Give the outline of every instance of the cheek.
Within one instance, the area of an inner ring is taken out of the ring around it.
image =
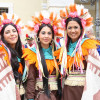
[[[52,34],[50,37],[49,35],[49,39],[51,42],[53,38]]]
[[[42,34],[39,34],[38,38],[41,39],[43,37]]]
[[[67,34],[70,38],[71,33],[70,35],[70,31],[67,31]]]
[[[6,40],[6,42],[9,38],[10,37],[9,34],[4,34],[4,40]]]
[[[71,30],[67,29],[66,32],[67,30],[67,34],[70,34]]]
[[[80,37],[81,31],[82,30],[78,30],[78,33]]]

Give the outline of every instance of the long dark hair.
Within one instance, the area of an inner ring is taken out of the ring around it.
[[[47,69],[47,65],[46,64],[44,55],[42,49],[40,42],[38,45],[39,45],[39,49],[41,57],[42,58],[41,61],[42,64],[45,77],[43,75],[43,86],[45,94],[50,98],[50,92],[48,88],[48,79],[49,73]],[[37,38],[38,37],[40,32],[42,28],[46,26],[50,28],[52,32],[52,39],[54,39],[54,32],[53,27],[49,24],[42,24],[39,28],[39,30],[37,34]],[[61,88],[60,89],[59,87],[61,87],[61,82],[60,80],[59,82],[60,77],[60,73],[59,76],[57,80],[58,83],[58,92],[60,95],[61,91]],[[54,50],[56,50],[55,43],[54,45]]]
[[[22,76],[19,72],[18,74],[19,63],[17,57],[21,59],[21,63],[24,69],[25,63],[24,59],[21,58],[22,54],[22,46],[19,34],[18,35],[18,40],[15,46],[15,49],[12,48],[7,42],[4,37],[4,32],[5,28],[9,25],[12,25],[16,30],[18,34],[18,31],[15,25],[11,23],[9,24],[5,24],[2,29],[1,32],[1,39],[4,44],[8,47],[11,53],[11,59],[10,60],[13,71],[15,79],[16,81],[16,79],[20,79],[21,81],[21,76]]]
[[[77,17],[71,18],[73,17],[70,17],[65,20],[66,26],[66,30],[67,28],[67,26],[70,21],[75,21],[80,25],[81,33],[79,37],[79,39],[82,34],[83,30],[83,29],[81,21],[81,19]],[[67,40],[67,46],[66,46],[68,50],[69,43],[71,40],[71,39],[67,34],[67,38],[68,42]]]

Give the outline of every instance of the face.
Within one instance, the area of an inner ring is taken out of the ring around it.
[[[27,40],[27,42],[30,46],[31,45],[33,44],[33,40]]]
[[[80,25],[75,21],[70,21],[67,26],[67,33],[70,38],[71,38],[72,42],[73,42],[77,41],[81,33]]]
[[[14,47],[16,44],[18,40],[18,35],[17,30],[11,25],[9,25],[5,28],[4,33],[4,38],[7,43],[12,47]]]
[[[46,26],[42,28],[39,34],[39,36],[40,42],[42,47],[47,48],[49,47],[49,43],[51,42],[52,38],[52,33],[51,29],[47,26]]]

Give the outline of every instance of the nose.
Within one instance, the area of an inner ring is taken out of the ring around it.
[[[75,32],[75,29],[73,27],[71,31],[74,32]]]
[[[48,37],[48,33],[47,34],[46,32],[45,37]]]
[[[10,35],[14,35],[13,31],[10,31]]]

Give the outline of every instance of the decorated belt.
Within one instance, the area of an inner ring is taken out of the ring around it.
[[[57,83],[57,79],[55,75],[49,75],[48,81],[48,85],[51,91],[52,90],[58,90]],[[35,89],[38,90],[38,88],[43,89],[43,83],[42,79],[38,78],[36,78],[36,84]]]
[[[80,75],[82,74],[78,75],[79,74],[75,75],[69,75],[65,81],[64,83],[65,85],[74,86],[84,86],[85,85],[85,81],[86,75],[84,74]]]

